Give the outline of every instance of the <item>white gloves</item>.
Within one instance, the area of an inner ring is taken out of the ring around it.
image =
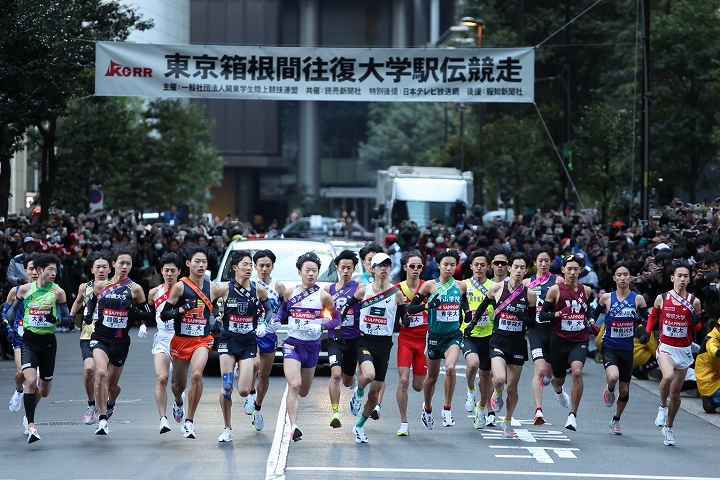
[[[148,333],[148,330],[146,325],[145,324],[141,324],[138,331],[138,338],[143,338],[147,337]]]

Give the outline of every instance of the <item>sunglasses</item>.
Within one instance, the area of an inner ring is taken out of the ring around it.
[[[508,264],[508,262],[506,261],[494,261],[491,263],[495,266],[507,266]]]
[[[422,264],[411,264],[406,267],[412,270],[420,270],[424,267],[423,266]]]

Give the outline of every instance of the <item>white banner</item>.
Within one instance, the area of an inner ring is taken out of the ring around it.
[[[99,96],[132,96],[178,98],[205,98],[275,100],[432,102],[493,102],[532,103],[534,99],[534,50],[530,48],[486,49],[417,49],[319,48],[288,47],[187,45],[163,45],[114,42],[97,42],[96,48],[95,94]]]

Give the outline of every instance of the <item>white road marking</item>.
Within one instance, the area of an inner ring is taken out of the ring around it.
[[[442,366],[439,373],[441,375],[446,375],[446,371],[444,366]],[[466,376],[464,373],[456,372],[456,376],[465,378]],[[457,366],[456,369],[459,369],[459,366]]]
[[[87,403],[87,399],[78,400],[72,399],[66,400],[50,400],[49,403],[53,405],[55,404],[74,403]],[[134,399],[129,399],[117,400],[115,404],[133,404],[142,402],[144,400],[141,398]]]
[[[271,449],[267,459],[265,480],[284,480],[290,439],[290,423],[287,415],[286,404],[288,389],[286,385],[278,412],[275,430]]]
[[[581,478],[596,478],[605,479],[609,478],[631,480],[720,480],[720,477],[671,476],[661,475],[646,475],[624,474],[565,472],[549,472],[527,471],[499,470],[440,469],[404,468],[390,468],[368,467],[363,468],[345,467],[319,467],[288,467],[287,471],[318,472],[377,473],[433,474],[438,475],[446,474],[463,475],[490,476],[496,475],[521,476],[558,477]]]
[[[534,447],[510,446],[490,445],[489,448],[494,449],[508,449],[525,450],[531,455],[519,455],[495,454],[495,457],[500,458],[533,458],[539,463],[551,464],[555,462],[549,452],[555,453],[559,458],[566,459],[578,459],[573,452],[581,450],[577,448]]]
[[[549,430],[532,430],[517,428],[515,429],[516,437],[513,439],[504,439],[502,430],[496,428],[494,429],[488,429],[481,431],[482,439],[499,440],[513,440],[518,439],[525,442],[533,443],[537,443],[537,441],[559,441],[568,442],[572,440],[563,433],[564,432]]]

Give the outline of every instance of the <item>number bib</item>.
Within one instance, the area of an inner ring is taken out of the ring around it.
[[[203,315],[203,308],[199,307],[186,313],[180,324],[180,334],[186,336],[191,336],[198,337],[205,336],[206,319]]]
[[[128,310],[122,309],[116,309],[104,308],[103,311],[103,320],[102,324],[106,327],[114,329],[123,329],[127,328],[128,324]]]
[[[50,309],[30,308],[29,314],[25,320],[28,324],[29,327],[42,328],[46,328],[51,327],[54,325],[46,319],[50,314]]]
[[[576,332],[581,331],[585,329],[585,323],[583,320],[579,320],[561,319],[561,330],[569,332]]]
[[[459,304],[451,303],[439,305],[436,310],[436,320],[439,322],[446,322],[450,323],[455,322],[459,322],[460,316],[460,308]]]
[[[477,322],[477,327],[483,327],[487,326],[490,322],[490,319],[488,314],[487,313],[483,313],[483,314]]]
[[[610,338],[631,338],[634,334],[634,323],[631,321],[619,321],[615,320],[610,329]]]
[[[243,316],[234,314],[230,314],[228,318],[229,320],[228,329],[231,333],[244,334],[250,333],[253,329],[253,317],[249,316]]]
[[[523,328],[523,323],[520,319],[519,321],[516,316],[505,312],[501,312],[498,324],[498,329],[501,330],[511,332],[522,332]]]
[[[420,313],[420,314],[409,316],[410,321],[409,326],[409,328],[412,328],[421,326],[426,324],[425,319],[424,313]]]
[[[675,338],[688,338],[688,328],[686,324],[673,324],[666,321],[663,324],[663,330],[662,332],[664,336]]]

